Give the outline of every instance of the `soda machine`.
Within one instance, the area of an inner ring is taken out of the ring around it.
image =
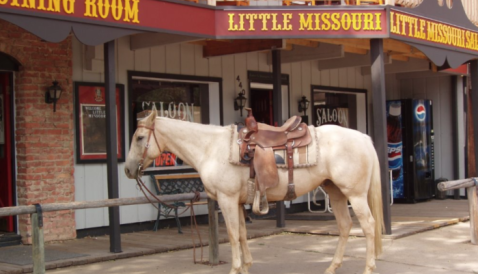
[[[413,203],[433,198],[435,193],[434,188],[434,142],[432,108],[432,100],[405,99],[401,100],[386,101],[387,122],[388,152],[388,162],[391,173],[393,198],[395,202]]]

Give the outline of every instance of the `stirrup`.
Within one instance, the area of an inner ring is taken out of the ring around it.
[[[254,200],[255,191],[256,187],[255,179],[251,178],[249,178],[247,184],[247,196],[245,205],[246,204],[253,204]]]
[[[257,215],[264,215],[268,213],[269,209],[269,205],[268,203],[266,194],[265,194],[261,196],[261,192],[258,190],[257,189],[253,204],[253,212]],[[262,211],[261,209],[262,207]]]

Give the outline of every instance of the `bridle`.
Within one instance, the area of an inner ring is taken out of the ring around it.
[[[142,125],[138,125],[137,128],[144,128],[150,130],[143,154],[138,164],[137,175],[136,180],[139,187],[143,194],[154,207],[159,210],[159,208],[153,203],[145,192],[144,188],[156,201],[164,206],[171,208],[175,208],[175,207],[163,202],[154,194],[150,190],[144,183],[141,178],[143,171],[143,165],[148,149],[150,146],[149,144],[151,136],[153,135],[155,141],[161,155],[162,150],[155,134],[155,120],[150,127]],[[199,201],[199,192],[195,192],[195,196],[191,201],[191,205],[195,202]],[[186,207],[185,211],[188,209]]]
[[[149,189],[144,183],[141,178],[143,174],[143,165],[148,149],[150,146],[149,142],[152,135],[154,136],[154,139],[156,143],[160,153],[162,151],[158,141],[155,134],[155,121],[154,119],[152,126],[148,127],[149,126],[139,125],[138,124],[137,128],[144,128],[149,130],[149,133],[145,147],[142,157],[138,163],[137,174],[136,180],[139,187],[143,194],[147,199],[153,206],[154,207],[159,210],[159,208],[150,200],[149,196],[145,193],[144,189],[146,189],[149,194],[153,197],[161,204],[167,207],[171,207],[171,206],[163,202],[152,193]]]
[[[142,125],[138,125],[137,128],[144,128],[149,130],[149,133],[143,154],[141,159],[138,164],[138,177],[142,174],[143,170],[143,165],[148,149],[150,146],[149,142],[150,142],[151,135],[153,135],[158,148],[160,153],[162,151],[158,141],[155,134],[155,121],[154,119],[152,126],[150,127]]]

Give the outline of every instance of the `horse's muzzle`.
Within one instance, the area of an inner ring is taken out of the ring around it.
[[[124,168],[126,176],[130,179],[134,179],[137,177],[133,175],[135,174],[132,174],[129,168],[125,167],[125,170]]]

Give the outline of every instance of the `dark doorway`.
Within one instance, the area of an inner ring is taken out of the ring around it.
[[[254,116],[257,122],[273,125],[273,91],[266,89],[250,89],[250,97],[251,107]]]
[[[14,206],[15,203],[14,198],[14,189],[12,169],[12,151],[11,128],[10,120],[11,116],[10,108],[11,104],[11,89],[13,77],[13,72],[0,72],[0,207],[5,207]],[[11,216],[0,218],[0,232],[15,232],[15,218]]]

